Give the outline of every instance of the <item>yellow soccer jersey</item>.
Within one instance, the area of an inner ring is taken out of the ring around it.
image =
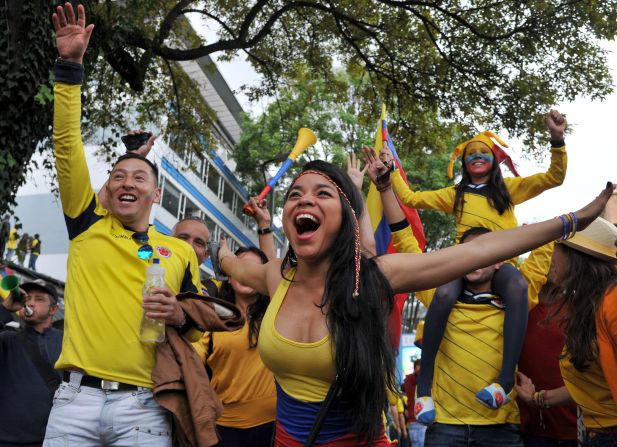
[[[456,240],[458,241],[464,232],[472,227],[484,227],[493,231],[517,227],[518,223],[512,207],[500,215],[488,202],[485,189],[471,185],[465,190],[464,197],[465,202],[461,217],[457,215]],[[567,157],[565,147],[551,149],[551,164],[547,172],[525,177],[504,178],[504,181],[512,200],[513,205],[517,205],[537,196],[546,190],[562,184],[565,177],[567,165]],[[453,213],[455,197],[455,187],[453,186],[432,191],[412,191],[402,178],[399,171],[395,171],[392,175],[392,182],[395,193],[405,205],[415,208],[440,210],[449,213]]]
[[[249,428],[264,424],[275,420],[276,394],[274,375],[266,368],[261,359],[257,347],[249,348],[248,343],[249,324],[245,323],[241,329],[231,332],[206,333],[202,339],[193,345],[196,351],[202,360],[211,371],[211,385],[221,400],[224,406],[223,412],[217,421],[218,425],[240,428]]]
[[[503,356],[503,334],[504,314],[503,309],[489,304],[466,304],[459,301],[454,306],[449,316],[448,322],[440,348],[436,358],[432,392],[436,410],[436,422],[450,424],[486,425],[520,422],[514,392],[511,402],[497,410],[489,409],[476,401],[475,394],[484,387],[494,382],[499,373]],[[533,308],[538,301],[538,293],[546,279],[552,254],[553,244],[549,244],[534,251],[521,267],[521,272],[529,284],[529,309]],[[393,233],[393,242],[397,250],[407,248],[413,252],[416,245],[410,227]],[[433,298],[434,290],[418,292],[417,297],[427,308]]]
[[[6,247],[7,249],[16,250],[18,241],[17,229],[13,227],[10,231]]]
[[[65,290],[65,330],[61,355],[56,364],[57,369],[79,369],[92,376],[152,388],[151,372],[155,362],[155,344],[139,341],[139,331],[142,314],[142,288],[148,263],[137,256],[139,245],[132,237],[133,231],[124,227],[119,221],[100,206],[91,185],[80,133],[80,86],[57,83],[55,87],[54,142],[61,201],[69,235],[69,248],[67,278]],[[184,291],[198,292],[200,286],[197,259],[193,249],[186,242],[158,233],[151,225],[148,230],[149,242],[165,271],[166,286],[175,294]]]

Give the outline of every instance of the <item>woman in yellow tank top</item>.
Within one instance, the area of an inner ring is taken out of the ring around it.
[[[212,387],[223,403],[223,412],[216,422],[221,440],[216,447],[269,447],[274,433],[276,394],[273,374],[264,366],[257,349],[260,327],[270,299],[233,279],[222,283],[217,297],[234,303],[243,313],[247,321],[242,328],[233,332],[207,332],[202,339],[193,345],[208,370]],[[262,250],[252,247],[241,247],[234,253],[239,258],[259,265],[267,263],[268,259]]]
[[[347,175],[337,167],[322,161],[308,162],[288,190],[283,210],[283,227],[289,242],[289,251],[282,260],[273,260],[264,265],[252,264],[237,258],[222,244],[218,259],[221,267],[228,275],[272,298],[261,327],[259,350],[265,365],[273,371],[277,383],[276,446],[301,447],[307,441],[320,408],[334,379],[339,386],[316,440],[318,446],[388,446],[380,416],[387,402],[386,390],[394,391],[394,355],[387,336],[386,321],[392,305],[393,294],[428,289],[452,280],[476,269],[520,254],[557,238],[563,233],[563,222],[558,218],[524,227],[484,235],[466,244],[427,254],[396,253],[368,259],[360,253],[359,228],[358,220],[363,212],[362,198]],[[614,187],[609,183],[602,194],[578,213],[579,228],[584,228],[601,212]]]

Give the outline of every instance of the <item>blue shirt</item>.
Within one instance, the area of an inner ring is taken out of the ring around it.
[[[18,332],[0,329],[0,388],[0,442],[0,446],[40,443],[44,440],[46,426],[52,403],[52,394],[45,381],[41,376],[19,338]],[[60,354],[63,332],[51,327],[47,328],[40,333],[29,326],[23,330],[39,349],[43,358],[53,366]],[[12,320],[12,314],[0,304],[0,327]],[[57,376],[61,378],[59,371]]]

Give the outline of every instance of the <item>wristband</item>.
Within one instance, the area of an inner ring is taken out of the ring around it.
[[[271,227],[267,227],[265,228],[258,228],[257,231],[258,235],[265,235],[271,233],[272,233],[272,231]]]
[[[60,58],[57,58],[54,65],[54,69],[55,81],[67,84],[72,84],[74,85],[82,83],[84,74],[84,68],[82,64],[64,60]]]
[[[565,142],[564,138],[560,138],[562,139],[554,139],[556,140],[551,139],[550,142],[552,148],[560,148],[564,146],[565,146]]]

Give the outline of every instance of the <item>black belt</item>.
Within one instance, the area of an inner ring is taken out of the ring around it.
[[[109,391],[133,391],[138,389],[139,387],[135,385],[122,383],[99,378],[92,376],[87,375],[83,375],[80,382],[80,385],[104,390]],[[70,371],[63,371],[63,378],[65,382],[70,382]]]

